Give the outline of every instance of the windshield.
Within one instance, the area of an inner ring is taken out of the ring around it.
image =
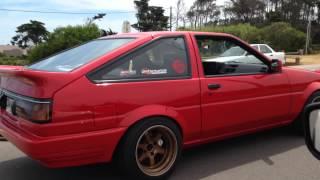
[[[244,55],[246,51],[243,49],[239,47],[233,47],[229,49],[222,54],[221,55],[222,57],[237,56],[242,56]]]
[[[58,72],[68,72],[73,70],[83,65],[88,63],[105,54],[123,45],[128,43],[135,39],[131,38],[122,38],[120,39],[109,39],[95,40],[79,46],[62,52],[58,54],[54,55],[36,63],[29,66],[28,68],[38,70]]]

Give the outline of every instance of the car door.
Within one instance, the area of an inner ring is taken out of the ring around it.
[[[203,136],[208,137],[219,136],[276,125],[288,120],[290,100],[289,92],[290,88],[288,80],[285,74],[281,73],[269,73],[269,62],[265,57],[249,46],[232,37],[217,35],[195,35],[194,40],[197,45],[198,59],[200,75],[201,88],[202,92],[201,97],[203,122],[202,123]],[[236,47],[241,48],[252,56],[247,59],[234,59],[222,62],[221,58],[227,59],[233,56],[231,53],[228,57],[220,56],[227,50]],[[215,62],[215,59],[221,60]]]

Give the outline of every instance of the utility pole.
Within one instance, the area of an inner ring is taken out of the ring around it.
[[[170,6],[170,31],[172,31],[172,6]]]
[[[306,40],[305,53],[308,54],[309,47],[310,43],[311,29],[311,19],[310,17],[308,22],[307,29],[306,37],[307,35]]]

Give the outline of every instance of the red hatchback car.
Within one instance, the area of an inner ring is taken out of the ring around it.
[[[29,156],[49,167],[62,167],[114,161],[129,175],[141,178],[158,179],[167,177],[172,171],[183,148],[275,127],[301,123],[299,116],[305,105],[320,100],[320,73],[283,67],[280,61],[269,59],[244,42],[231,35],[216,33],[184,32],[151,32],[147,33],[124,34],[98,39],[54,55],[26,67],[0,66],[1,84],[0,104],[1,108],[0,124],[1,134]]]

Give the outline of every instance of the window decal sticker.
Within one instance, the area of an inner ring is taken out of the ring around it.
[[[127,71],[129,70],[124,70],[120,72],[120,76],[129,76],[136,75],[136,71],[135,70]]]
[[[179,59],[175,59],[172,65],[173,70],[177,73],[180,74],[181,74],[185,73],[186,69],[186,64],[184,63],[185,62]]]
[[[168,73],[167,69],[143,69],[141,72],[141,74],[146,75],[154,75],[167,74]]]

